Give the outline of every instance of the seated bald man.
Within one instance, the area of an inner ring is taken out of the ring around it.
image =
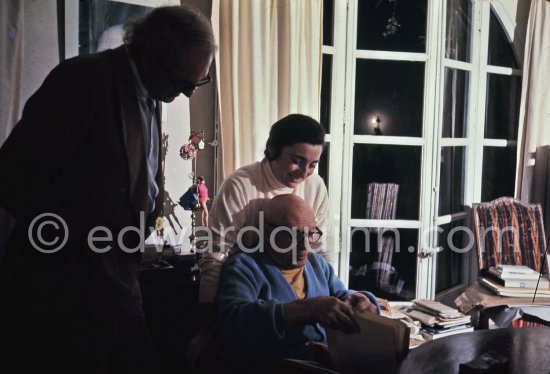
[[[294,195],[279,195],[270,200],[264,212],[263,239],[263,249],[248,253],[241,251],[231,256],[223,267],[217,299],[219,310],[216,331],[225,352],[233,359],[239,360],[243,363],[283,358],[313,359],[312,342],[326,342],[325,326],[350,332],[358,330],[352,319],[353,312],[367,310],[379,314],[379,305],[371,293],[348,290],[336,276],[332,267],[322,256],[309,250],[310,246],[320,239],[322,232],[317,228],[313,212],[303,199]]]

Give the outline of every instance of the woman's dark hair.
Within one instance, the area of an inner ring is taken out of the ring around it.
[[[318,121],[308,116],[300,114],[291,114],[275,122],[271,128],[264,153],[265,157],[270,161],[277,159],[280,155],[284,147],[292,145],[296,143],[307,143],[313,145],[324,145],[325,131]]]
[[[197,179],[197,181],[203,182],[204,181],[204,177],[202,176],[198,176]]]
[[[140,54],[146,51],[152,51],[158,53],[181,53],[193,49],[198,49],[206,53],[214,53],[217,48],[210,23],[207,18],[198,11],[188,6],[168,6],[156,8],[142,18],[126,23],[124,41],[129,47],[133,54]]]

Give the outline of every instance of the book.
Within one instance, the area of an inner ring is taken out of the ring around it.
[[[425,340],[433,340],[453,335],[463,333],[474,331],[474,327],[472,326],[463,326],[465,327],[453,329],[446,331],[435,333],[434,333],[427,331],[421,329],[420,331]]]
[[[326,328],[329,354],[332,366],[336,371],[343,372],[395,373],[404,356],[408,353],[409,345],[410,329],[401,321],[388,318],[369,312],[356,312],[353,317],[362,332],[347,334],[339,330]]]
[[[517,273],[528,274],[537,273],[536,271],[529,267],[524,265],[513,265],[501,264],[497,264],[495,267],[496,269],[501,271],[504,273]]]
[[[489,272],[486,277],[501,285],[505,287],[520,288],[536,288],[538,283],[538,289],[548,289],[550,286],[550,282],[546,277],[541,277],[539,281],[538,276],[538,272],[534,274],[538,277],[534,279],[504,279],[494,275],[494,274],[490,272]]]
[[[479,277],[479,283],[486,288],[492,291],[496,294],[500,296],[515,297],[534,297],[535,288],[527,288],[505,287],[490,279],[486,277]],[[550,289],[541,289],[539,286],[536,296],[542,298],[546,298],[550,297]]]
[[[510,272],[503,271],[494,267],[490,267],[488,270],[488,273],[501,279],[508,280],[517,280],[515,279],[524,280],[537,280],[540,274],[537,272],[530,273]]]

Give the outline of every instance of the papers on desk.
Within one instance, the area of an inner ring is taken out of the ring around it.
[[[391,373],[397,371],[398,366],[408,351],[409,343],[409,328],[402,322],[367,312],[354,313],[354,319],[361,329],[360,333],[347,334],[342,331],[326,328],[330,359],[332,366],[337,370],[344,373],[366,372],[373,373]]]
[[[421,327],[420,332],[426,341],[446,336],[464,332],[473,331],[471,324],[471,317],[463,314],[456,309],[445,305],[437,301],[422,299],[413,300],[412,306],[397,306],[394,308],[412,318],[421,322]]]

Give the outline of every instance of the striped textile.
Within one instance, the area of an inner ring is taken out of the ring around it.
[[[546,327],[546,328],[550,327],[548,323],[535,317],[524,316],[520,318],[515,320],[511,322],[511,327],[515,328],[532,327]]]
[[[545,249],[545,235],[541,204],[527,204],[510,197],[503,197],[486,203],[476,203],[472,205],[478,255],[479,269],[487,269],[498,264],[526,265],[540,272],[541,256]]]

